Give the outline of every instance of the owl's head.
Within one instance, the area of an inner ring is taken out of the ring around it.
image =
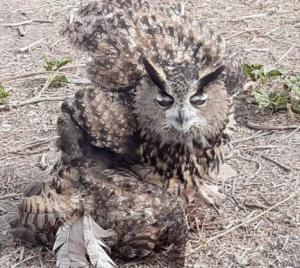
[[[140,127],[143,133],[164,143],[180,143],[199,142],[203,147],[208,146],[222,131],[227,122],[228,112],[228,94],[226,88],[224,76],[224,66],[219,63],[214,64],[200,70],[196,65],[188,64],[166,65],[163,69],[158,67],[149,60],[145,58],[143,60],[146,75],[142,77],[135,89],[134,110]]]

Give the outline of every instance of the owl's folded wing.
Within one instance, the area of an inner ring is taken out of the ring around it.
[[[91,87],[77,92],[74,99],[68,103],[64,103],[62,107],[62,115],[59,120],[58,125],[58,133],[60,137],[58,144],[62,151],[70,155],[74,154],[74,152],[79,152],[73,158],[79,158],[85,154],[84,147],[90,146],[87,142],[98,148],[104,149],[119,154],[124,154],[129,152],[133,152],[137,145],[136,136],[137,126],[136,121],[131,111],[131,100],[128,92],[107,92],[97,88]]]

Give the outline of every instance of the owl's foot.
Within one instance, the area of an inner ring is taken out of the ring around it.
[[[214,208],[218,213],[218,208],[223,201],[224,201],[225,197],[221,192],[220,194],[218,187],[215,185],[211,185],[204,183],[199,188],[199,192],[200,196],[203,200],[206,203]]]

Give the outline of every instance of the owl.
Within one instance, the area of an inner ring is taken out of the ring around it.
[[[74,45],[88,52],[91,58],[87,71],[93,86],[77,93],[72,101],[64,104],[62,121],[72,129],[76,126],[77,132],[70,131],[64,126],[58,126],[62,155],[62,163],[80,163],[89,155],[105,154],[104,167],[124,167],[133,171],[145,182],[158,185],[166,191],[181,197],[190,203],[199,200],[203,200],[214,206],[221,200],[222,196],[215,185],[216,177],[223,159],[222,147],[228,141],[234,125],[232,98],[243,81],[244,77],[238,57],[228,50],[222,37],[193,18],[185,14],[182,8],[153,6],[147,1],[116,0],[112,1],[104,0],[83,5],[76,11],[72,13],[63,31]],[[78,132],[80,142],[72,137]],[[74,147],[78,150],[69,150]],[[71,142],[72,146],[66,145]]]
[[[51,184],[44,184],[36,190],[32,189],[21,206],[19,219],[13,224],[15,236],[38,242],[53,244],[57,254],[58,266],[70,262],[100,264],[106,263],[108,268],[114,266],[112,259],[118,257],[129,259],[148,256],[162,249],[166,249],[172,267],[183,267],[183,257],[186,233],[184,205],[203,200],[214,207],[222,197],[215,183],[223,159],[222,146],[228,142],[233,126],[233,111],[232,98],[244,78],[238,58],[227,50],[223,38],[184,13],[181,7],[155,7],[145,0],[104,0],[84,4],[76,11],[72,13],[63,31],[74,45],[88,52],[91,58],[87,71],[93,86],[77,91],[73,99],[62,104],[62,114],[58,120],[57,129],[59,138],[57,144],[62,156],[53,169],[54,179]]]
[[[103,169],[97,161],[93,159],[80,168],[69,167],[60,173],[60,178],[49,183],[41,183],[31,186],[25,193],[25,197],[19,209],[19,216],[11,223],[12,233],[15,238],[36,244],[46,245],[53,248],[56,253],[56,266],[60,268],[69,267],[103,267],[111,268],[116,267],[115,260],[123,260],[128,261],[153,256],[160,252],[169,264],[169,267],[183,267],[185,260],[186,226],[182,202],[156,185],[144,183],[134,174],[125,169]]]

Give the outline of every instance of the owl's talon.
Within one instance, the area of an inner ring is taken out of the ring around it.
[[[202,198],[205,203],[213,207],[219,215],[219,211],[218,209],[223,201],[224,201],[225,197],[226,196],[221,193],[220,194],[218,187],[214,185],[203,184],[199,189],[199,193],[201,198]]]

